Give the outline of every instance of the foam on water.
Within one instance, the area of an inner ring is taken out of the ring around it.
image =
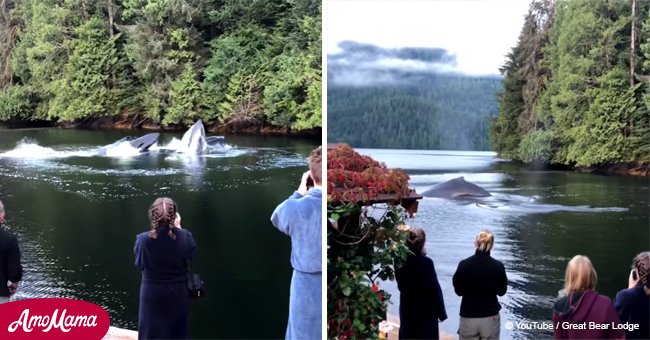
[[[72,157],[91,157],[104,155],[110,157],[132,157],[140,154],[140,150],[131,146],[128,142],[123,142],[118,144],[97,148],[79,148],[55,150],[54,148],[41,146],[37,143],[24,139],[19,141],[14,149],[1,153],[0,157],[23,159],[34,159],[38,160],[49,159],[56,159]]]
[[[62,158],[75,156],[82,157],[92,156],[96,154],[95,152],[83,149],[58,151],[48,147],[41,146],[36,143],[24,140],[19,142],[15,148],[0,154],[0,157],[24,159],[39,159]]]

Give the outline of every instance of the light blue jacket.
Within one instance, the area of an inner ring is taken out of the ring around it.
[[[272,215],[271,220],[274,226],[284,233],[291,237],[292,250],[291,253],[291,264],[294,270],[306,273],[322,273],[322,190],[318,189],[312,189],[303,197],[296,191],[286,200],[276,207]]]

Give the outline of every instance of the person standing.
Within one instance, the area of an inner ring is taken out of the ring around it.
[[[504,296],[507,290],[507,278],[505,269],[503,264],[490,256],[494,241],[494,235],[489,231],[484,230],[478,233],[474,242],[475,254],[461,261],[453,277],[453,283],[456,294],[462,297],[460,312],[459,339],[498,339],[500,334],[500,317],[499,312],[501,307],[496,296]]]
[[[9,302],[11,297],[15,294],[19,282],[22,278],[23,271],[20,261],[20,253],[17,238],[0,228],[0,304],[3,303]],[[0,201],[0,226],[4,223],[6,214],[2,201]]]
[[[138,339],[189,339],[189,314],[190,298],[187,288],[188,261],[195,259],[197,249],[196,244],[191,232],[176,226],[177,212],[177,205],[172,199],[164,197],[156,199],[149,209],[149,216],[151,223],[151,230],[137,235],[134,249],[136,266],[140,268],[142,272],[140,295],[138,325]]]
[[[299,187],[289,198],[276,207],[271,217],[271,221],[274,226],[291,238],[291,257],[290,261],[293,268],[290,290],[289,317],[285,338],[302,340],[321,339],[322,319],[321,301],[322,283],[322,176],[322,148],[318,147],[309,156],[309,170],[303,174]],[[313,181],[313,187],[309,188],[308,184],[310,177]]]
[[[447,319],[443,296],[436,274],[434,263],[431,258],[427,257],[424,248],[426,236],[424,230],[420,228],[411,228],[408,243],[409,250],[414,254],[409,254],[405,262],[395,271],[396,279],[400,293],[400,299],[399,314],[400,318],[399,339],[439,339],[439,330],[438,323]]]
[[[638,254],[633,261],[633,267],[628,279],[628,289],[624,289],[618,292],[614,300],[614,305],[621,323],[627,323],[639,325],[638,329],[625,330],[626,339],[650,339],[650,251],[645,251]]]
[[[561,293],[562,297],[554,304],[552,316],[553,324],[563,325],[554,329],[554,339],[625,339],[625,332],[621,329],[615,329],[620,322],[612,302],[608,297],[598,294],[595,290],[597,275],[592,263],[586,256],[576,255],[571,259],[567,265],[565,276],[565,285]],[[609,325],[605,328],[587,327],[574,327],[592,324]]]

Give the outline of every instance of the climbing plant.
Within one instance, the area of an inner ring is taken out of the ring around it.
[[[412,191],[408,187],[408,176],[400,169],[391,169],[367,156],[361,156],[348,146],[343,144],[328,151],[328,289],[327,293],[328,337],[332,339],[366,339],[379,337],[379,323],[385,319],[391,295],[378,287],[378,280],[395,280],[395,266],[400,266],[409,254],[407,243],[409,227],[405,223],[408,213],[413,213],[413,207],[417,205]]]

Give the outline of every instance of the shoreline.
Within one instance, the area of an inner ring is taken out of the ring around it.
[[[148,122],[144,122],[137,124],[132,124],[124,120],[117,121],[117,119],[109,117],[102,117],[74,124],[70,123],[59,124],[45,121],[29,122],[22,121],[18,122],[0,122],[0,131],[5,130],[30,130],[54,128],[59,129],[102,130],[131,131],[162,132],[181,132],[185,131],[190,127],[182,124],[166,126]],[[226,125],[212,124],[205,124],[205,128],[206,132],[228,135],[272,136],[284,136],[308,138],[322,138],[322,127],[306,130],[292,130],[288,128],[273,126],[255,126],[239,128],[230,128]]]

